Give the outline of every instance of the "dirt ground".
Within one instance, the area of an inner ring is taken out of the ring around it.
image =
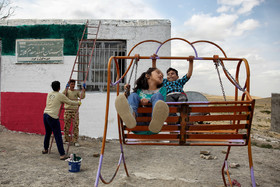
[[[80,143],[82,147],[77,147],[71,146],[69,152],[74,153],[83,158],[81,166],[81,171],[76,173],[69,172],[68,162],[59,160],[59,155],[54,144],[51,154],[42,155],[42,146],[44,136],[40,135],[9,131],[0,125],[0,187],[13,187],[28,186],[32,187],[43,186],[73,186],[81,187],[94,186],[99,160],[99,155],[101,148],[101,143],[100,139],[93,139],[85,137],[81,137]],[[148,186],[151,187],[166,186],[183,187],[218,187],[223,186],[223,181],[221,175],[221,169],[225,155],[226,147],[205,147],[153,146],[124,146],[124,153],[130,177],[126,176],[123,165],[120,168],[115,180],[111,184],[106,185],[99,181],[99,186],[136,187]],[[280,134],[270,131],[270,122],[271,98],[257,99],[252,129],[252,149],[255,177],[258,186],[265,187],[276,187],[280,185]],[[240,164],[235,168],[230,168],[231,178],[241,184],[242,187],[247,187],[251,186],[250,177],[250,172],[248,162],[247,147],[232,147],[229,159],[230,163]],[[105,180],[109,180],[116,168],[120,154],[120,147],[118,141],[112,140],[107,142],[103,162],[102,175]],[[211,155],[217,159],[206,160],[200,157],[200,151],[210,151]]]

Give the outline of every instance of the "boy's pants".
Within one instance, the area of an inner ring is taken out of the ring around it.
[[[166,96],[166,102],[184,102],[188,101],[188,99],[185,93],[176,93],[174,94],[170,94]]]
[[[62,137],[60,124],[59,119],[55,119],[48,115],[49,114],[45,114],[44,113],[43,118],[46,134],[45,133],[44,144],[44,149],[47,150],[48,150],[49,146],[49,143],[52,132],[53,132],[57,146],[58,150],[60,154],[60,156],[65,155],[65,150],[64,150]]]
[[[72,121],[74,129],[73,128],[72,142],[75,143],[78,141],[79,135],[79,113],[75,112],[77,111],[65,111],[64,116],[64,131],[65,141],[69,142],[70,140],[69,133],[71,125],[71,121]],[[77,113],[77,117],[76,114]],[[75,118],[76,115],[76,119]]]

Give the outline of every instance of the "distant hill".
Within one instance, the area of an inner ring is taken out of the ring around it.
[[[271,106],[271,97],[267,97],[269,98],[264,98],[256,99],[256,105],[265,105],[270,108]]]
[[[224,97],[219,95],[211,95],[204,93],[202,94],[210,101],[224,101]],[[260,100],[265,99],[267,100],[262,101],[264,102],[268,102],[267,99],[269,99],[270,99],[270,103],[271,102],[271,98],[263,98],[255,96],[252,96],[253,99]],[[226,96],[226,100],[231,101],[232,99],[233,101],[235,97],[233,96]]]

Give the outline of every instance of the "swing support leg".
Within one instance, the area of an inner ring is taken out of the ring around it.
[[[225,177],[225,171],[228,177],[229,183],[229,185],[232,187],[233,185],[230,177],[228,163],[228,158],[231,147],[232,146],[228,146],[228,148],[224,162],[222,169],[222,175],[223,181],[225,186],[227,186],[226,180]],[[248,150],[249,166],[251,178],[251,181],[252,187],[256,187],[255,177],[254,176],[253,164],[252,155],[251,144],[251,140],[249,137],[248,146]]]
[[[120,140],[120,142],[121,156],[123,161],[124,167],[127,177],[129,177],[129,175],[125,160],[124,155],[123,146],[121,142]]]
[[[116,175],[122,162],[123,162],[126,174],[129,178],[129,176],[125,161],[122,140],[120,133],[121,129],[120,124],[120,120],[118,116],[118,122],[119,138],[120,148],[121,152],[118,164],[116,169],[115,172],[112,177],[108,182],[104,180],[101,174],[102,165],[105,149],[106,140],[108,124],[109,109],[110,97],[110,88],[111,76],[110,78],[111,73],[110,70],[111,72],[110,66],[111,68],[111,62],[113,58],[111,57],[108,64],[107,91],[107,99],[105,117],[105,121],[103,137],[102,145],[99,163],[95,183],[95,187],[97,187],[100,179],[103,183],[108,184],[112,182]],[[119,77],[119,73],[118,62],[115,60],[116,65],[117,69],[117,80]],[[119,93],[119,84],[117,87],[117,96]]]
[[[103,159],[103,154],[100,155],[99,163],[98,168],[97,174],[96,176],[95,185],[93,186],[98,187],[99,182],[99,178],[104,184],[110,184],[114,179],[119,169],[122,162],[123,162],[125,171],[128,178],[129,176],[128,171],[126,165],[124,155],[122,143],[120,143],[121,152],[118,164],[116,169],[115,172],[112,177],[109,181],[105,181],[101,174],[101,171]],[[104,146],[105,146],[104,140],[103,142]]]
[[[253,162],[252,156],[251,143],[251,139],[249,136],[248,146],[247,144],[248,148],[248,151],[249,165],[251,177],[251,182],[253,187],[256,187],[255,176],[254,177]]]
[[[222,176],[224,184],[224,186],[228,186],[227,185],[225,177],[225,171],[226,173],[227,174],[230,186],[232,187],[232,183],[229,172],[228,161],[228,157],[230,152],[231,146],[228,146],[227,153],[226,152],[226,157],[225,157],[222,169]]]

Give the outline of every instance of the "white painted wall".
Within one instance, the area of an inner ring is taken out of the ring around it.
[[[64,56],[64,62],[61,64],[16,64],[16,56],[2,56],[1,63],[1,92],[30,92],[47,93],[51,91],[50,85],[52,81],[57,80],[61,82],[61,88],[64,88],[69,78],[75,58],[75,56]],[[127,40],[127,48],[128,52],[135,44],[144,40],[157,40],[163,42],[171,37],[171,24],[169,20],[101,20],[102,24],[100,28],[98,39],[111,40]],[[80,135],[83,135],[96,138],[97,137],[103,137],[106,101],[106,93],[96,92],[86,92],[86,98],[82,101],[82,105],[80,109]],[[8,20],[4,21],[0,21],[0,25],[14,26],[21,25],[48,24],[84,24],[87,20]],[[118,138],[116,114],[114,106],[115,93],[111,93],[108,133],[107,138]],[[155,53],[160,44],[156,43],[149,43],[140,46],[131,54],[133,55],[137,53],[143,56],[150,56]],[[151,60],[146,60],[139,63],[137,77],[151,65]],[[159,55],[164,56],[171,56],[171,44],[168,43],[161,48]],[[170,61],[160,61],[157,66],[164,72],[171,65]],[[96,20],[90,20],[91,23],[96,22]]]
[[[80,135],[83,135],[91,137],[103,137],[104,128],[105,120],[105,116],[106,98],[107,94],[106,93],[94,92],[87,92],[86,99],[82,100],[82,104],[80,108]],[[110,98],[109,110],[108,125],[107,134],[107,138],[112,139],[116,139],[118,138],[117,121],[117,114],[115,108],[114,102],[116,97],[116,93],[111,93]]]
[[[71,72],[75,57],[73,56],[64,56],[64,64],[16,64],[16,56],[2,56],[2,60],[1,85],[1,92],[31,92],[48,93],[51,89],[50,85],[52,81],[57,80],[61,82],[61,88],[64,88],[69,78]]]

